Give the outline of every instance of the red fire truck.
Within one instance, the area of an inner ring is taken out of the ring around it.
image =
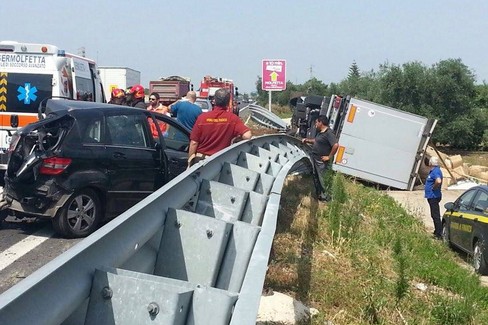
[[[200,88],[196,95],[200,98],[204,98],[208,99],[212,102],[216,90],[223,88],[229,89],[231,95],[231,99],[228,107],[228,111],[230,111],[239,116],[239,110],[237,100],[238,92],[238,88],[234,84],[232,80],[223,78],[215,78],[211,76],[207,75],[203,79],[200,84]]]

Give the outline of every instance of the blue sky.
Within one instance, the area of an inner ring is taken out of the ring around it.
[[[84,46],[87,57],[97,60],[99,66],[125,66],[140,71],[142,84],[147,87],[150,80],[173,75],[189,76],[197,87],[203,75],[233,79],[241,92],[254,91],[257,77],[261,75],[261,60],[266,59],[285,59],[287,63],[287,80],[302,84],[313,76],[326,83],[339,82],[347,76],[350,65],[354,60],[362,71],[377,70],[382,63],[400,64],[417,60],[429,66],[444,59],[459,58],[476,74],[478,83],[488,82],[488,1],[422,0],[399,1],[373,0],[320,0],[178,1],[111,1],[89,0],[72,1],[50,0],[28,1],[3,1],[0,14],[3,25],[2,40],[53,44],[75,54]]]

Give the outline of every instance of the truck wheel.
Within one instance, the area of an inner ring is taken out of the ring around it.
[[[483,241],[479,240],[478,239],[474,245],[473,252],[473,265],[475,272],[476,272],[482,275],[487,275],[488,273],[488,265],[487,265],[483,251],[484,245]]]
[[[70,197],[61,209],[59,209],[53,220],[53,226],[55,231],[69,238],[85,237],[94,231],[101,219],[102,210],[99,197],[92,189],[83,189],[77,191],[72,195]]]

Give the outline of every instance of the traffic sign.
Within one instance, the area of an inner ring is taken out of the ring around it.
[[[281,91],[286,89],[286,60],[278,59],[271,60],[269,59],[262,59],[262,90],[269,91]]]

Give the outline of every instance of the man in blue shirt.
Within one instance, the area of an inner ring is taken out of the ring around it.
[[[186,96],[186,98],[169,105],[169,110],[171,114],[175,116],[178,121],[190,130],[192,129],[195,122],[197,118],[202,112],[201,108],[195,104],[196,98],[196,93],[193,91],[189,91]]]
[[[439,204],[442,198],[441,188],[442,184],[443,177],[442,172],[439,166],[439,159],[433,156],[429,160],[430,171],[425,182],[425,194],[424,196],[427,200],[429,204],[431,216],[433,220],[434,226],[434,238],[438,239],[442,239],[442,227]]]

